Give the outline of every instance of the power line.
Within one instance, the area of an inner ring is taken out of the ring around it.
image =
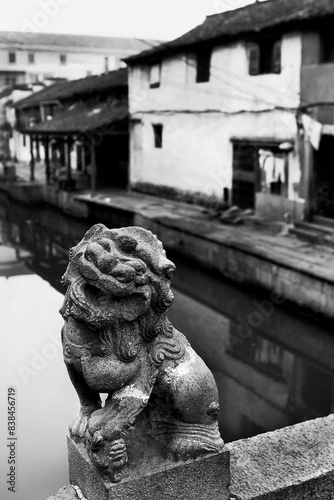
[[[241,91],[243,93],[252,97],[252,100],[256,100],[260,103],[270,104],[268,105],[276,106],[276,103],[262,98],[251,92],[247,91],[243,88],[236,85],[236,84],[221,78],[216,74],[212,73],[218,80],[223,82],[224,84]],[[211,67],[221,73],[224,73],[238,80],[242,80],[243,79],[245,83],[249,83],[248,78],[237,75],[222,69],[218,67],[211,64]],[[265,85],[261,84],[257,85],[269,91],[277,94],[277,95],[286,97],[286,92],[283,93],[273,89]],[[142,39],[136,38],[136,39],[145,43],[152,48],[155,48],[156,46],[151,44],[147,41]],[[191,64],[189,61],[185,60],[185,62],[188,66],[196,69],[198,67],[194,64]],[[185,59],[183,55],[175,59],[181,60]],[[296,95],[290,92],[291,97],[296,97]]]

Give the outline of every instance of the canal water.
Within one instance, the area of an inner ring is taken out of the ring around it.
[[[0,413],[1,462],[0,499],[44,500],[68,482],[67,468],[66,435],[68,423],[78,413],[78,402],[62,361],[60,338],[62,319],[58,312],[63,299],[60,280],[67,263],[68,249],[80,240],[89,226],[87,222],[64,216],[51,209],[22,207],[0,196],[0,303],[1,347],[1,408],[6,408],[8,388],[14,388],[16,397],[16,496],[7,490],[6,475],[9,471],[7,440],[7,411]],[[269,294],[255,292],[228,282],[222,278],[177,255],[167,254],[178,265],[172,285],[176,301],[170,311],[169,317],[177,328],[183,332],[214,374],[219,390],[221,408],[220,428],[226,442],[332,413],[334,401],[334,338],[331,325],[303,315]]]

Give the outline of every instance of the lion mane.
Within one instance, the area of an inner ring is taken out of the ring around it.
[[[69,251],[69,264],[61,281],[66,289],[63,306],[60,311],[65,321],[62,333],[64,358],[72,382],[79,396],[81,407],[79,418],[70,426],[70,435],[84,443],[93,462],[99,469],[107,470],[112,481],[120,481],[121,473],[128,463],[127,450],[131,443],[128,433],[147,404],[151,409],[156,405],[156,410],[146,413],[158,416],[157,428],[162,425],[162,434],[168,436],[169,449],[175,456],[217,452],[223,445],[218,429],[218,392],[212,375],[204,363],[191,348],[184,335],[176,330],[168,320],[166,312],[173,302],[170,282],[176,267],[166,256],[162,243],[149,231],[139,227],[109,229],[100,223],[90,229],[79,243]],[[99,393],[107,393],[108,397],[103,407]]]
[[[99,330],[115,322],[139,320],[140,324],[140,333],[145,340],[152,340],[166,328],[164,313],[172,304],[174,297],[170,289],[170,282],[176,266],[166,258],[166,253],[159,239],[149,231],[139,227],[133,227],[110,230],[101,224],[97,224],[88,231],[80,243],[69,250],[69,265],[61,281],[67,290],[64,303],[60,311],[65,320],[71,316],[86,323],[93,330]]]

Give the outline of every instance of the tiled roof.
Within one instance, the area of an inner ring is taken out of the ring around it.
[[[58,114],[52,119],[37,124],[23,132],[32,134],[34,132],[43,133],[75,133],[79,134],[99,129],[105,130],[107,126],[118,121],[125,120],[128,116],[128,105],[127,100],[122,101],[116,100],[114,102],[90,105],[78,104],[73,106],[69,109],[63,111]]]
[[[242,8],[213,15],[207,17],[203,23],[187,33],[176,39],[127,58],[125,60],[128,64],[132,64],[138,61],[162,56],[171,53],[176,52],[191,45],[216,39],[227,39],[272,28],[276,26],[281,26],[313,20],[331,15],[334,15],[334,0],[269,0],[261,2],[257,2]]]
[[[15,46],[16,45],[34,45],[57,46],[66,48],[75,47],[102,49],[108,50],[117,49],[133,52],[143,50],[147,45],[146,41],[133,38],[82,35],[64,34],[42,33],[11,31],[0,31],[0,43],[3,43]],[[153,44],[157,42],[151,41]]]
[[[114,89],[118,87],[122,87],[126,88],[128,84],[128,72],[126,68],[96,76],[91,76],[72,81],[62,81],[51,85],[38,92],[36,92],[16,103],[15,107],[20,108],[34,106],[46,101],[57,100],[65,100],[75,96],[86,95],[96,93],[108,92],[109,89]]]
[[[14,89],[8,88],[6,88],[0,92],[0,99],[7,97],[12,94],[13,90]]]

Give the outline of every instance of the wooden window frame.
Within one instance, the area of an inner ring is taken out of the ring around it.
[[[258,41],[253,41],[248,44],[249,74],[253,76],[268,74],[281,74],[281,51],[282,39],[281,38],[265,39]]]

